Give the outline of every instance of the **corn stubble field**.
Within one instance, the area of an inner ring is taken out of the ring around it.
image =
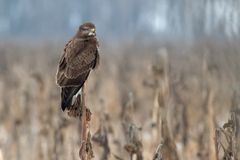
[[[191,44],[185,44],[165,42],[148,45],[137,45],[133,43],[122,43],[118,45],[101,45],[101,61],[100,66],[96,71],[91,73],[86,89],[86,103],[92,114],[90,124],[94,156],[96,160],[125,160],[129,159],[146,160],[234,160],[240,159],[240,73],[240,47],[237,42],[217,42],[207,39]],[[65,43],[59,42],[30,43],[6,41],[0,43],[0,153],[0,160],[77,160],[80,142],[79,137],[80,128],[78,119],[72,118],[60,110],[60,92],[55,83],[55,75],[58,61]]]

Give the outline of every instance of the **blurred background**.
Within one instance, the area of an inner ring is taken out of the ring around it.
[[[240,159],[240,111],[239,107],[240,85],[240,0],[129,0],[87,0],[0,0],[0,160],[55,160],[78,159],[79,139],[79,121],[60,111],[60,92],[55,83],[55,76],[57,65],[65,44],[76,32],[81,24],[87,21],[91,21],[96,25],[98,38],[100,42],[100,67],[89,76],[87,91],[87,105],[92,112],[91,129],[95,159],[128,159],[131,155],[128,148],[132,146],[138,160],[145,159],[153,159],[156,150],[164,159],[175,160],[199,160]],[[109,139],[102,147],[99,143],[98,134],[104,139]]]
[[[87,21],[93,21],[97,26],[99,35],[104,39],[111,39],[130,38],[142,35],[149,38],[155,37],[159,39],[162,38],[197,38],[207,36],[213,36],[219,38],[235,38],[239,36],[240,28],[239,30],[239,0],[203,0],[199,1],[181,0],[152,0],[148,1],[140,0],[134,0],[130,2],[126,0],[118,1],[105,0],[101,1],[92,0],[86,1],[68,0],[50,1],[44,0],[40,1],[34,0],[1,0],[1,9],[0,30],[1,36],[12,37],[19,37],[24,36],[37,38],[54,37],[63,37],[67,35],[72,35],[81,23]]]

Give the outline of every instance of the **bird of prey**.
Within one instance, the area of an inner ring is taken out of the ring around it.
[[[74,37],[65,45],[64,52],[59,62],[56,78],[57,85],[61,86],[61,107],[63,111],[67,108],[67,109],[71,108],[73,96],[77,94],[87,79],[91,70],[97,68],[99,61],[98,42],[96,36],[96,29],[93,23],[88,22],[81,25],[78,30]]]

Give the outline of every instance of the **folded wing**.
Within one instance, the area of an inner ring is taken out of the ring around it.
[[[95,68],[95,67],[99,60],[99,54],[98,56],[97,46],[93,44],[86,44],[87,42],[74,39],[73,39],[66,44],[64,51],[64,53],[60,60],[57,73],[57,83],[61,88],[62,86],[61,93],[61,97],[62,101],[61,106],[63,110],[71,105],[72,101],[72,97],[80,90],[84,83],[87,79],[91,69]]]

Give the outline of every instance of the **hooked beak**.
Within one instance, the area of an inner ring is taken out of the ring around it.
[[[88,36],[95,36],[96,34],[96,29],[94,27],[92,30],[91,28],[88,34]]]

